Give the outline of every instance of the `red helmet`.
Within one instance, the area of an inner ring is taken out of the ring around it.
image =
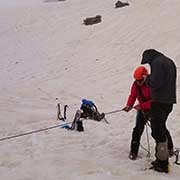
[[[143,79],[143,75],[148,75],[148,70],[143,66],[139,66],[139,67],[135,69],[134,73],[134,77],[136,80],[140,80]]]

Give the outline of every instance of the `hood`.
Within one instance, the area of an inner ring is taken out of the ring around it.
[[[143,52],[141,64],[147,64],[145,63],[151,64],[153,60],[159,56],[163,55],[163,54],[154,49],[148,49]]]

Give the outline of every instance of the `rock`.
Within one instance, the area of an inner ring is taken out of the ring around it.
[[[101,21],[101,16],[99,15],[94,16],[96,17],[89,17],[84,20],[84,24],[86,25],[90,25],[100,23]]]
[[[129,6],[129,3],[125,3],[120,1],[117,1],[115,4],[115,8],[121,8],[119,7]]]

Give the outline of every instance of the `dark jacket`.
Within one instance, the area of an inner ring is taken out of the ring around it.
[[[153,49],[149,49],[144,51],[141,63],[142,64],[148,63],[149,64],[151,68],[151,73],[149,77],[148,75],[147,81],[151,89],[152,102],[158,102],[172,104],[176,103],[176,75],[177,77],[176,67],[173,61],[172,60],[161,53]]]

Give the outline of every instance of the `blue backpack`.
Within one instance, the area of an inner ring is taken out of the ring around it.
[[[82,103],[80,109],[83,111],[81,115],[82,118],[87,118],[99,121],[103,119],[105,116],[105,114],[103,113],[100,114],[98,111],[98,110],[94,102],[86,99],[82,99]]]

